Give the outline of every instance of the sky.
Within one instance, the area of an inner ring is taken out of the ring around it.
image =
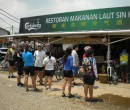
[[[130,6],[130,0],[0,0],[0,8],[1,9],[18,18],[18,19],[26,17],[34,16],[45,15],[58,13],[69,12],[75,11],[88,10],[96,9],[105,8],[119,7]],[[20,24],[13,21],[2,15],[1,13],[6,14],[2,12],[0,9],[0,23],[0,27],[5,29],[11,32],[11,26],[15,27],[14,28],[13,32],[16,33],[18,33]],[[11,18],[19,22],[20,22],[20,20],[16,20],[17,19]]]

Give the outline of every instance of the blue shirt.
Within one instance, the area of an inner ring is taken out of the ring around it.
[[[72,70],[73,64],[73,59],[71,55],[69,55],[65,64],[63,60],[64,67],[64,70]]]
[[[34,62],[34,58],[32,53],[28,51],[27,52],[23,52],[22,54],[22,58],[24,63],[24,66],[33,66]]]

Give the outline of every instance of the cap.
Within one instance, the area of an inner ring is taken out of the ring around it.
[[[90,49],[92,47],[88,46],[85,46],[87,47],[84,47],[85,52],[86,51]]]

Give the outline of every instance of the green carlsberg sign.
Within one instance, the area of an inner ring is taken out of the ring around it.
[[[65,32],[72,31],[88,31],[93,30],[91,31],[104,30],[114,30],[119,29],[123,30],[130,29],[130,7],[120,7],[118,8],[110,8],[93,10],[79,11],[75,12],[71,12],[55,14],[39,16],[25,18],[21,18],[20,25],[20,33],[27,33],[44,32],[56,32],[61,31]]]

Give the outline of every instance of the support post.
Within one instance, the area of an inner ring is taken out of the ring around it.
[[[11,30],[12,36],[14,32],[14,28],[12,24]]]
[[[109,67],[110,63],[110,44],[108,42],[108,46],[107,59],[107,64]]]
[[[112,72],[111,74],[112,70],[110,63],[110,50],[111,52],[110,47],[110,43],[108,43],[108,47],[107,58],[107,73],[109,76],[110,78],[111,76]]]

